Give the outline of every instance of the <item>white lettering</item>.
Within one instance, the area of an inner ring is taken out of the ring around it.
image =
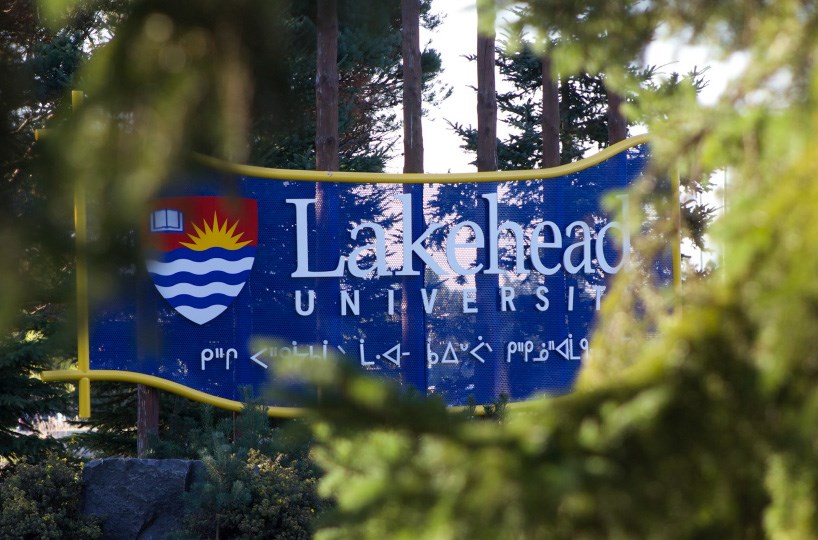
[[[388,315],[395,315],[395,290],[391,288],[388,291]]]
[[[478,313],[478,308],[474,305],[476,302],[476,296],[477,290],[474,288],[465,288],[462,292],[462,313]]]
[[[538,311],[543,312],[547,311],[549,307],[549,300],[545,295],[549,292],[546,286],[537,286],[535,293],[540,302],[535,305],[535,307]]]
[[[581,229],[582,233],[582,237],[580,241],[576,242],[567,248],[563,255],[563,264],[565,268],[569,273],[574,274],[579,273],[581,270],[588,274],[592,273],[591,258],[591,235],[589,226],[583,221],[575,221],[567,226],[565,232],[567,237],[572,238],[575,227]],[[576,266],[572,260],[572,255],[578,248],[582,248],[582,261]]]
[[[457,260],[457,249],[480,249],[484,247],[484,237],[482,229],[476,223],[469,221],[463,221],[454,225],[448,233],[446,245],[446,254],[449,265],[456,274],[463,276],[477,274],[483,267],[482,263],[470,268],[463,268]],[[474,240],[461,243],[457,241],[457,236],[464,227],[470,227],[474,235]]]
[[[601,306],[601,302],[602,296],[606,289],[606,286],[599,285],[595,285],[591,287],[596,292],[595,305],[595,311],[599,311]]]
[[[540,249],[558,248],[562,248],[562,237],[558,226],[553,222],[549,221],[545,221],[536,225],[532,233],[531,242],[531,257],[533,268],[544,275],[552,275],[559,271],[561,266],[559,263],[552,267],[547,267],[542,264],[540,257]],[[540,236],[545,227],[550,227],[553,239],[551,242],[540,241]]]
[[[302,302],[302,290],[295,290],[295,308],[298,315],[303,316],[307,316],[311,314],[314,310],[315,298],[315,290],[308,290],[307,293],[308,302],[308,306],[306,310],[303,309]]]
[[[386,258],[386,247],[385,232],[382,226],[375,223],[365,222],[354,227],[350,232],[350,237],[354,242],[357,238],[359,232],[366,228],[372,230],[375,236],[375,242],[354,248],[351,252],[348,258],[348,268],[352,276],[363,278],[374,269],[377,277],[392,275],[392,272],[388,270]],[[369,250],[373,250],[375,257],[375,261],[371,267],[362,269],[358,266],[358,260],[362,254]]]
[[[608,274],[617,273],[626,264],[630,250],[630,239],[627,223],[618,221],[609,222],[596,232],[584,221],[578,219],[566,227],[563,235],[559,225],[552,221],[540,221],[531,229],[530,246],[530,269],[526,267],[526,228],[513,221],[498,222],[498,193],[482,194],[486,202],[488,215],[486,231],[476,222],[467,220],[454,223],[448,230],[445,240],[445,265],[424,246],[434,232],[445,227],[443,223],[431,223],[418,237],[413,237],[412,194],[403,194],[395,196],[402,206],[402,224],[403,232],[394,249],[403,254],[402,266],[396,271],[389,270],[388,258],[392,254],[387,248],[387,232],[383,226],[372,222],[359,223],[348,232],[353,243],[366,231],[368,241],[352,248],[348,254],[339,256],[336,268],[310,270],[309,206],[317,204],[315,199],[286,199],[287,203],[294,205],[296,214],[296,269],[290,276],[297,278],[342,277],[346,268],[351,276],[358,278],[392,276],[419,276],[422,271],[413,264],[419,262],[439,276],[457,275],[500,274],[501,247],[514,243],[515,261],[511,271],[521,276],[527,275],[533,270],[545,276],[553,275],[563,270],[569,274],[592,274],[596,269]],[[621,235],[622,254],[617,262],[606,258],[606,240],[609,251],[615,235]],[[485,249],[487,260],[469,264],[470,253]],[[561,257],[551,261],[558,251],[548,258],[546,250],[561,250]],[[622,196],[623,213],[627,213],[628,197]],[[394,314],[394,296],[390,296],[390,314]],[[506,302],[507,309],[514,304]]]
[[[315,204],[315,199],[286,199],[286,202],[295,205],[296,209],[296,238],[297,266],[296,271],[291,274],[291,277],[341,277],[343,274],[344,257],[339,257],[338,265],[334,270],[320,271],[309,271],[308,215],[307,214],[308,205]]]
[[[360,315],[360,299],[359,290],[353,290],[353,297],[351,298],[348,291],[342,290],[341,293],[341,315],[346,316],[349,308],[354,315]]]
[[[501,299],[501,311],[506,312],[510,307],[510,311],[516,311],[516,308],[512,300],[515,298],[515,291],[513,287],[502,286],[504,287],[500,287]]]
[[[421,292],[423,298],[424,308],[426,314],[430,314],[434,306],[437,293],[438,292],[437,288],[432,289],[430,296],[427,290],[424,287]]]
[[[481,195],[488,203],[488,229],[486,233],[488,237],[489,267],[485,271],[486,274],[499,274],[500,272],[498,265],[499,261],[499,251],[498,244],[500,232],[506,230],[512,232],[515,240],[515,248],[516,258],[515,273],[526,276],[529,272],[525,267],[524,261],[525,257],[525,248],[524,250],[525,238],[524,231],[520,225],[512,221],[506,221],[498,226],[498,204],[497,193]]]
[[[428,267],[438,275],[448,275],[428,253],[423,246],[423,242],[436,230],[444,226],[438,223],[432,223],[425,232],[420,235],[416,240],[412,241],[412,231],[411,194],[403,194],[396,197],[401,201],[403,209],[403,268],[395,274],[402,276],[420,275],[419,271],[414,270],[413,265],[413,253],[417,255],[423,262]]]

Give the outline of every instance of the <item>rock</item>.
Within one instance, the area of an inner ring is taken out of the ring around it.
[[[161,460],[143,459],[110,458],[99,460],[94,460],[85,465],[83,473],[84,494],[83,513],[103,518],[103,539],[130,540],[160,540],[179,527],[185,511],[183,494],[189,491],[193,482],[203,477],[206,473],[203,463],[199,461],[172,459]]]

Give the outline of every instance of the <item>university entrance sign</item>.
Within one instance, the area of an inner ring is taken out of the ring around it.
[[[214,163],[179,180],[151,204],[141,226],[142,257],[136,268],[122,268],[117,295],[89,309],[87,369],[45,373],[46,379],[120,380],[149,384],[235,410],[246,395],[263,397],[277,363],[283,356],[322,359],[337,356],[367,372],[393,379],[427,394],[440,394],[449,405],[492,402],[501,392],[518,401],[539,393],[568,393],[589,345],[589,335],[611,280],[627,262],[630,249],[627,188],[641,175],[649,157],[645,137],[636,137],[576,164],[547,170],[453,175],[388,175],[274,170]],[[272,413],[287,414],[289,403],[269,400]],[[401,188],[406,180],[423,185],[414,191]]]

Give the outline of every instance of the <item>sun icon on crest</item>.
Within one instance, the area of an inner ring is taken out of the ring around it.
[[[192,232],[188,236],[192,242],[180,242],[180,244],[195,251],[203,251],[212,248],[221,248],[233,251],[241,248],[251,243],[251,241],[241,241],[242,233],[234,234],[239,223],[237,220],[228,230],[228,222],[227,218],[220,224],[216,213],[214,213],[212,228],[205,219],[203,225],[204,231],[191,222],[196,232],[195,236]]]

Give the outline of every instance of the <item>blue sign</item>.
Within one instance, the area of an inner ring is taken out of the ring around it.
[[[112,370],[149,375],[220,398],[242,400],[248,387],[252,395],[263,395],[276,362],[284,356],[321,359],[338,354],[362,370],[393,379],[427,394],[440,394],[448,404],[491,403],[502,393],[517,401],[542,392],[556,394],[569,392],[589,346],[589,335],[611,280],[627,263],[630,246],[628,226],[603,208],[603,198],[625,217],[629,206],[625,191],[643,171],[648,158],[646,144],[629,147],[606,160],[557,177],[520,181],[442,183],[405,186],[393,183],[278,180],[202,169],[168,187],[143,218],[141,263],[121,273],[116,298],[92,309],[90,332],[90,370]]]

